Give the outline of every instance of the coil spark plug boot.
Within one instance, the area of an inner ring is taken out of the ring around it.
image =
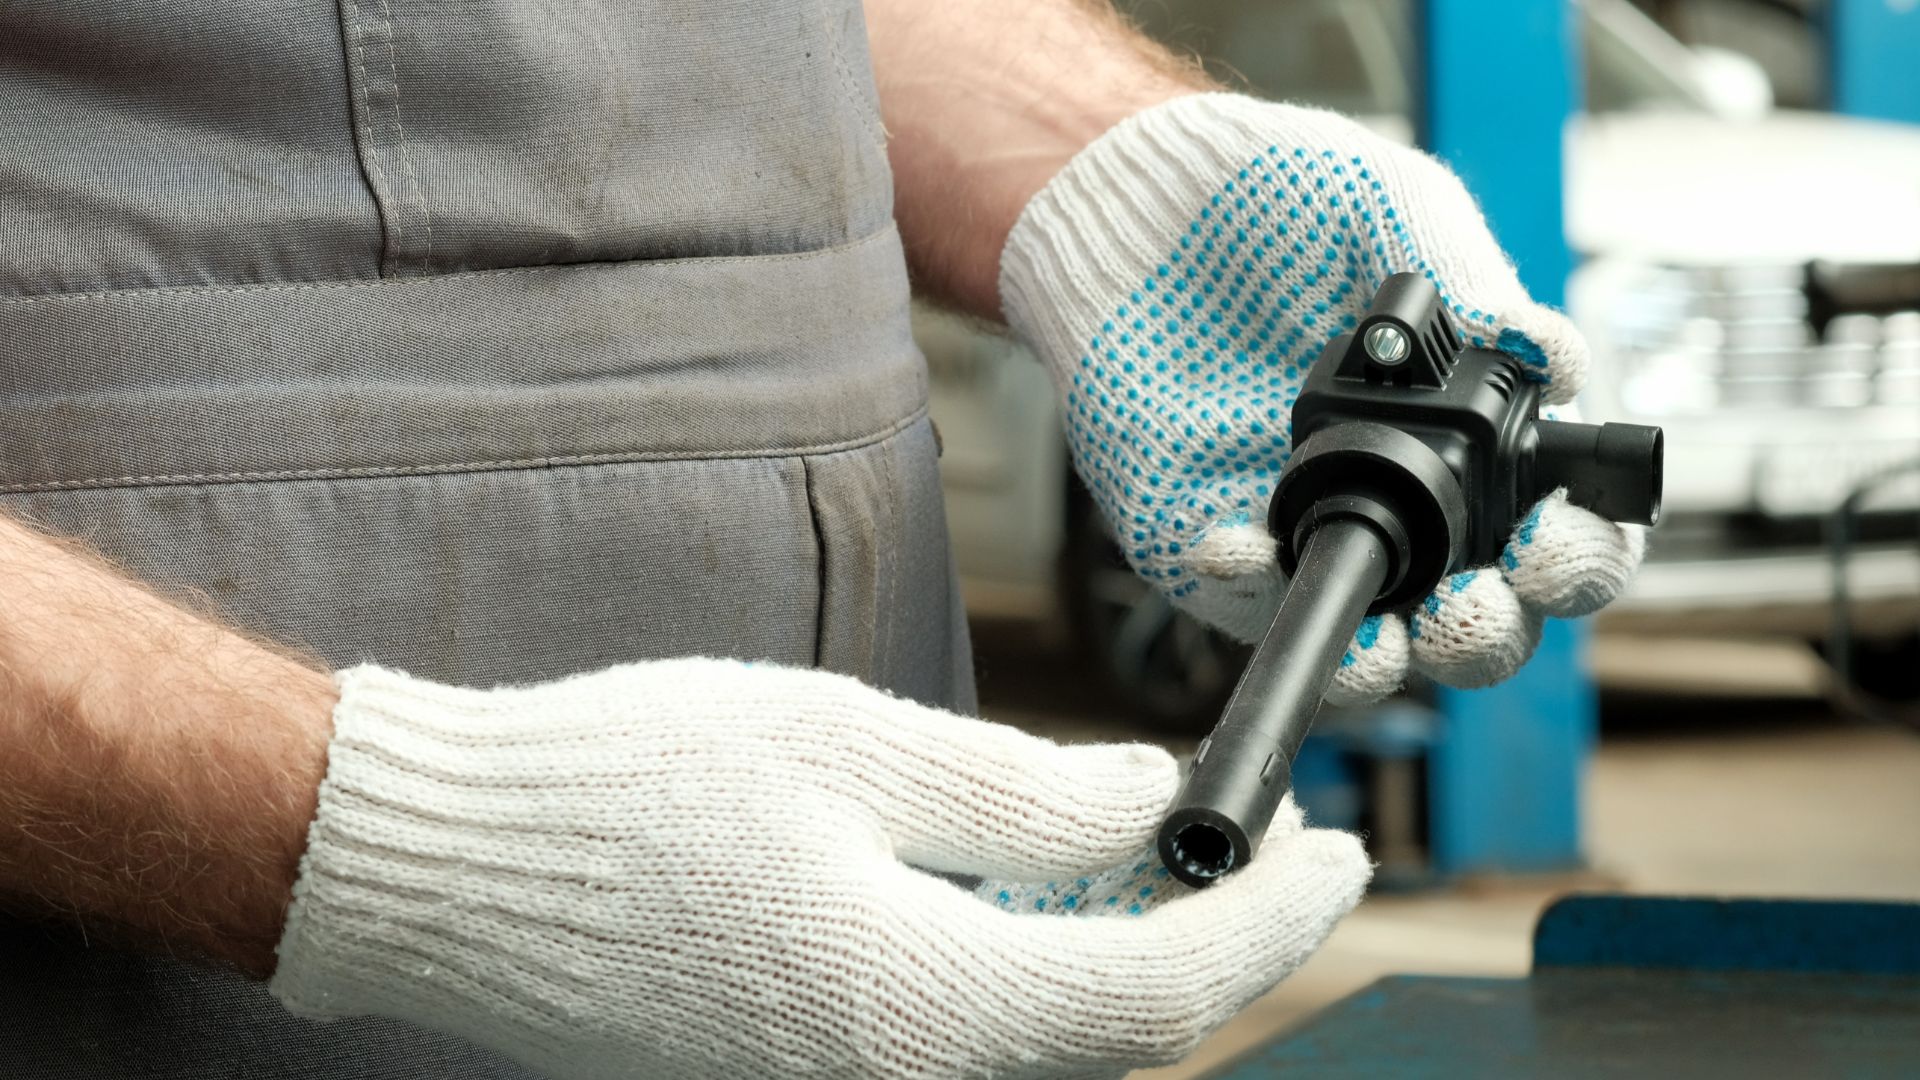
[[[1520,361],[1499,351],[1463,346],[1431,281],[1405,272],[1385,280],[1355,330],[1330,342],[1309,372],[1292,414],[1294,452],[1282,473],[1267,518],[1290,586],[1158,834],[1159,855],[1174,876],[1193,886],[1206,886],[1251,859],[1291,781],[1291,765],[1353,635],[1366,615],[1407,610],[1453,572],[1494,561],[1519,521],[1540,498],[1564,486],[1570,501],[1615,521],[1652,526],[1660,513],[1663,443],[1660,428],[1622,424],[1589,425],[1539,419],[1539,385],[1524,377]]]

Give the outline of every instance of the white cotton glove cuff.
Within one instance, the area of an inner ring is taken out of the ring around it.
[[[293,1012],[316,1018],[369,1014],[397,1017],[477,1038],[484,1024],[522,1043],[543,1041],[539,1011],[513,989],[518,978],[567,981],[585,957],[568,955],[562,946],[574,915],[560,902],[582,871],[558,821],[549,835],[537,820],[562,805],[540,788],[566,776],[556,763],[580,732],[521,730],[487,693],[441,685],[364,665],[341,673],[328,767],[281,941],[271,991]],[[495,922],[465,903],[476,889],[475,866],[504,872],[485,875]],[[543,913],[557,932],[545,942],[517,914]]]

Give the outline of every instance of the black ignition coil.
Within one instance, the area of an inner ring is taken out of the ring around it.
[[[1190,776],[1158,833],[1158,852],[1171,873],[1189,885],[1205,886],[1251,859],[1291,781],[1291,765],[1350,641],[1365,615],[1408,610],[1452,572],[1494,562],[1519,521],[1541,497],[1565,487],[1570,501],[1615,521],[1652,525],[1660,512],[1663,432],[1651,426],[1557,422],[1538,418],[1539,386],[1525,377],[1519,360],[1498,351],[1463,346],[1431,281],[1403,272],[1385,280],[1356,329],[1331,341],[1311,369],[1293,410],[1294,452],[1280,478],[1267,517],[1290,586],[1215,729],[1200,745]]]

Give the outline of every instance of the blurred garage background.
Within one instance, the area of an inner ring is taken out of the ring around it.
[[[1524,973],[1533,918],[1551,897],[1584,887],[1668,893],[1920,898],[1920,73],[1920,14],[1909,0],[1579,0],[1557,22],[1578,41],[1568,54],[1487,69],[1438,43],[1473,27],[1473,5],[1409,0],[1122,0],[1147,31],[1201,58],[1221,80],[1267,97],[1330,106],[1450,159],[1468,178],[1537,296],[1560,298],[1594,345],[1597,375],[1582,405],[1588,417],[1665,426],[1666,512],[1634,591],[1589,624],[1557,628],[1513,686],[1471,695],[1418,686],[1381,708],[1322,717],[1295,771],[1300,796],[1317,822],[1362,830],[1381,868],[1373,895],[1306,969],[1166,1077],[1198,1075],[1384,972]],[[1189,752],[1218,715],[1246,653],[1180,616],[1127,572],[1071,475],[1046,375],[1004,336],[925,307],[915,329],[932,368],[948,508],[975,637],[984,713],[1057,737],[1078,740],[1154,739]],[[1563,138],[1535,137],[1500,114],[1446,117],[1451,87],[1503,79],[1529,95],[1567,85]],[[1564,230],[1532,229],[1512,190],[1545,185]]]

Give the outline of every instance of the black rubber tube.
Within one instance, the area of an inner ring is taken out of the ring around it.
[[[1536,499],[1559,487],[1567,488],[1569,501],[1613,521],[1651,526],[1657,522],[1661,507],[1663,480],[1663,432],[1659,427],[1614,423],[1598,425],[1541,420],[1533,423],[1538,440],[1533,469]]]
[[[1191,772],[1158,834],[1159,855],[1172,874],[1189,885],[1204,886],[1251,859],[1283,797],[1290,788],[1291,763],[1310,727],[1335,672],[1368,607],[1384,584],[1389,570],[1387,542],[1373,526],[1356,518],[1338,518],[1319,525],[1308,539],[1293,578],[1272,625],[1247,666],[1219,723],[1200,747]]]

